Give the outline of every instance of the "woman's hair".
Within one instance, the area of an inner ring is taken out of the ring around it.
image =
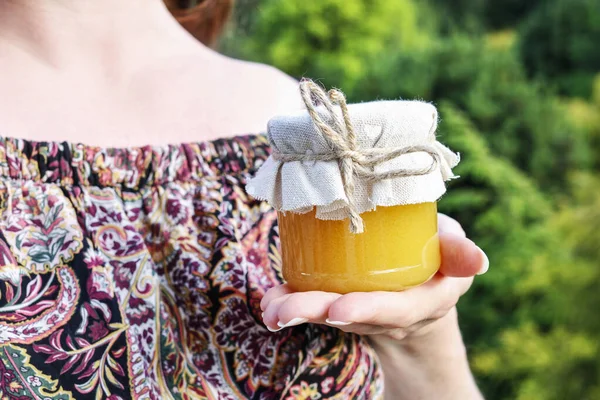
[[[163,0],[169,10],[184,28],[199,40],[209,46],[214,45],[219,36],[232,11],[234,0]]]

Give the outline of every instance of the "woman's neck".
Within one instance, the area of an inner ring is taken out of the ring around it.
[[[149,57],[167,57],[187,52],[192,46],[198,50],[198,43],[180,27],[178,23],[172,18],[161,0],[1,0],[0,5],[0,60],[19,55],[30,57],[51,67],[65,70],[86,68],[90,72],[99,68],[105,73],[112,71],[121,71],[136,67],[136,63],[147,62]]]

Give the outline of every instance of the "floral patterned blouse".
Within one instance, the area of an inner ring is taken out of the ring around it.
[[[264,136],[245,136],[177,146],[106,149],[74,144],[0,138],[0,399],[18,400],[115,399],[377,399],[382,397],[382,375],[373,350],[359,337],[324,326],[304,325],[272,333],[263,325],[259,303],[267,289],[282,282],[276,214],[266,204],[248,197],[244,190],[245,180],[268,156],[268,145]]]

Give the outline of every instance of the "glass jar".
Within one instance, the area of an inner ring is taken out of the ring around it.
[[[284,278],[294,291],[308,291],[312,290],[342,293],[361,291],[396,291],[410,288],[428,281],[439,269],[441,260],[437,230],[437,206],[434,201],[420,204],[379,207],[375,210],[361,214],[366,230],[360,234],[350,233],[347,220],[323,220],[315,218],[315,210],[303,214],[278,212]]]
[[[299,88],[307,110],[271,118],[266,131],[272,153],[246,187],[250,196],[268,202],[278,213],[283,275],[288,284],[296,291],[324,291],[340,293],[375,291],[399,291],[419,285],[429,280],[438,270],[441,262],[437,224],[437,201],[446,191],[445,182],[456,177],[452,171],[461,158],[438,141],[436,135],[438,116],[436,108],[431,104],[419,101],[379,101],[347,105],[342,93],[336,90],[326,92],[312,81],[302,81]]]

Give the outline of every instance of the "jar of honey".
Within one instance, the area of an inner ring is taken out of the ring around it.
[[[354,234],[349,231],[347,223],[333,220],[329,221],[317,219],[314,211],[304,214],[278,212],[284,278],[293,289],[301,291],[314,290],[347,293],[357,291],[374,291],[378,290],[395,291],[417,286],[430,279],[439,269],[440,263],[439,242],[437,232],[437,222],[436,203],[429,202],[420,204],[379,207],[374,211],[361,214],[367,228],[363,234]]]
[[[441,260],[437,230],[437,201],[445,191],[445,181],[454,177],[451,170],[460,158],[436,140],[437,112],[432,104],[416,101],[385,101],[348,105],[340,91],[325,92],[311,81],[302,81],[300,89],[308,111],[273,118],[267,125],[272,154],[248,185],[247,190],[254,197],[266,200],[278,211],[283,277],[295,292],[315,290],[342,293],[361,291],[399,291],[419,285],[429,280],[439,269]]]

